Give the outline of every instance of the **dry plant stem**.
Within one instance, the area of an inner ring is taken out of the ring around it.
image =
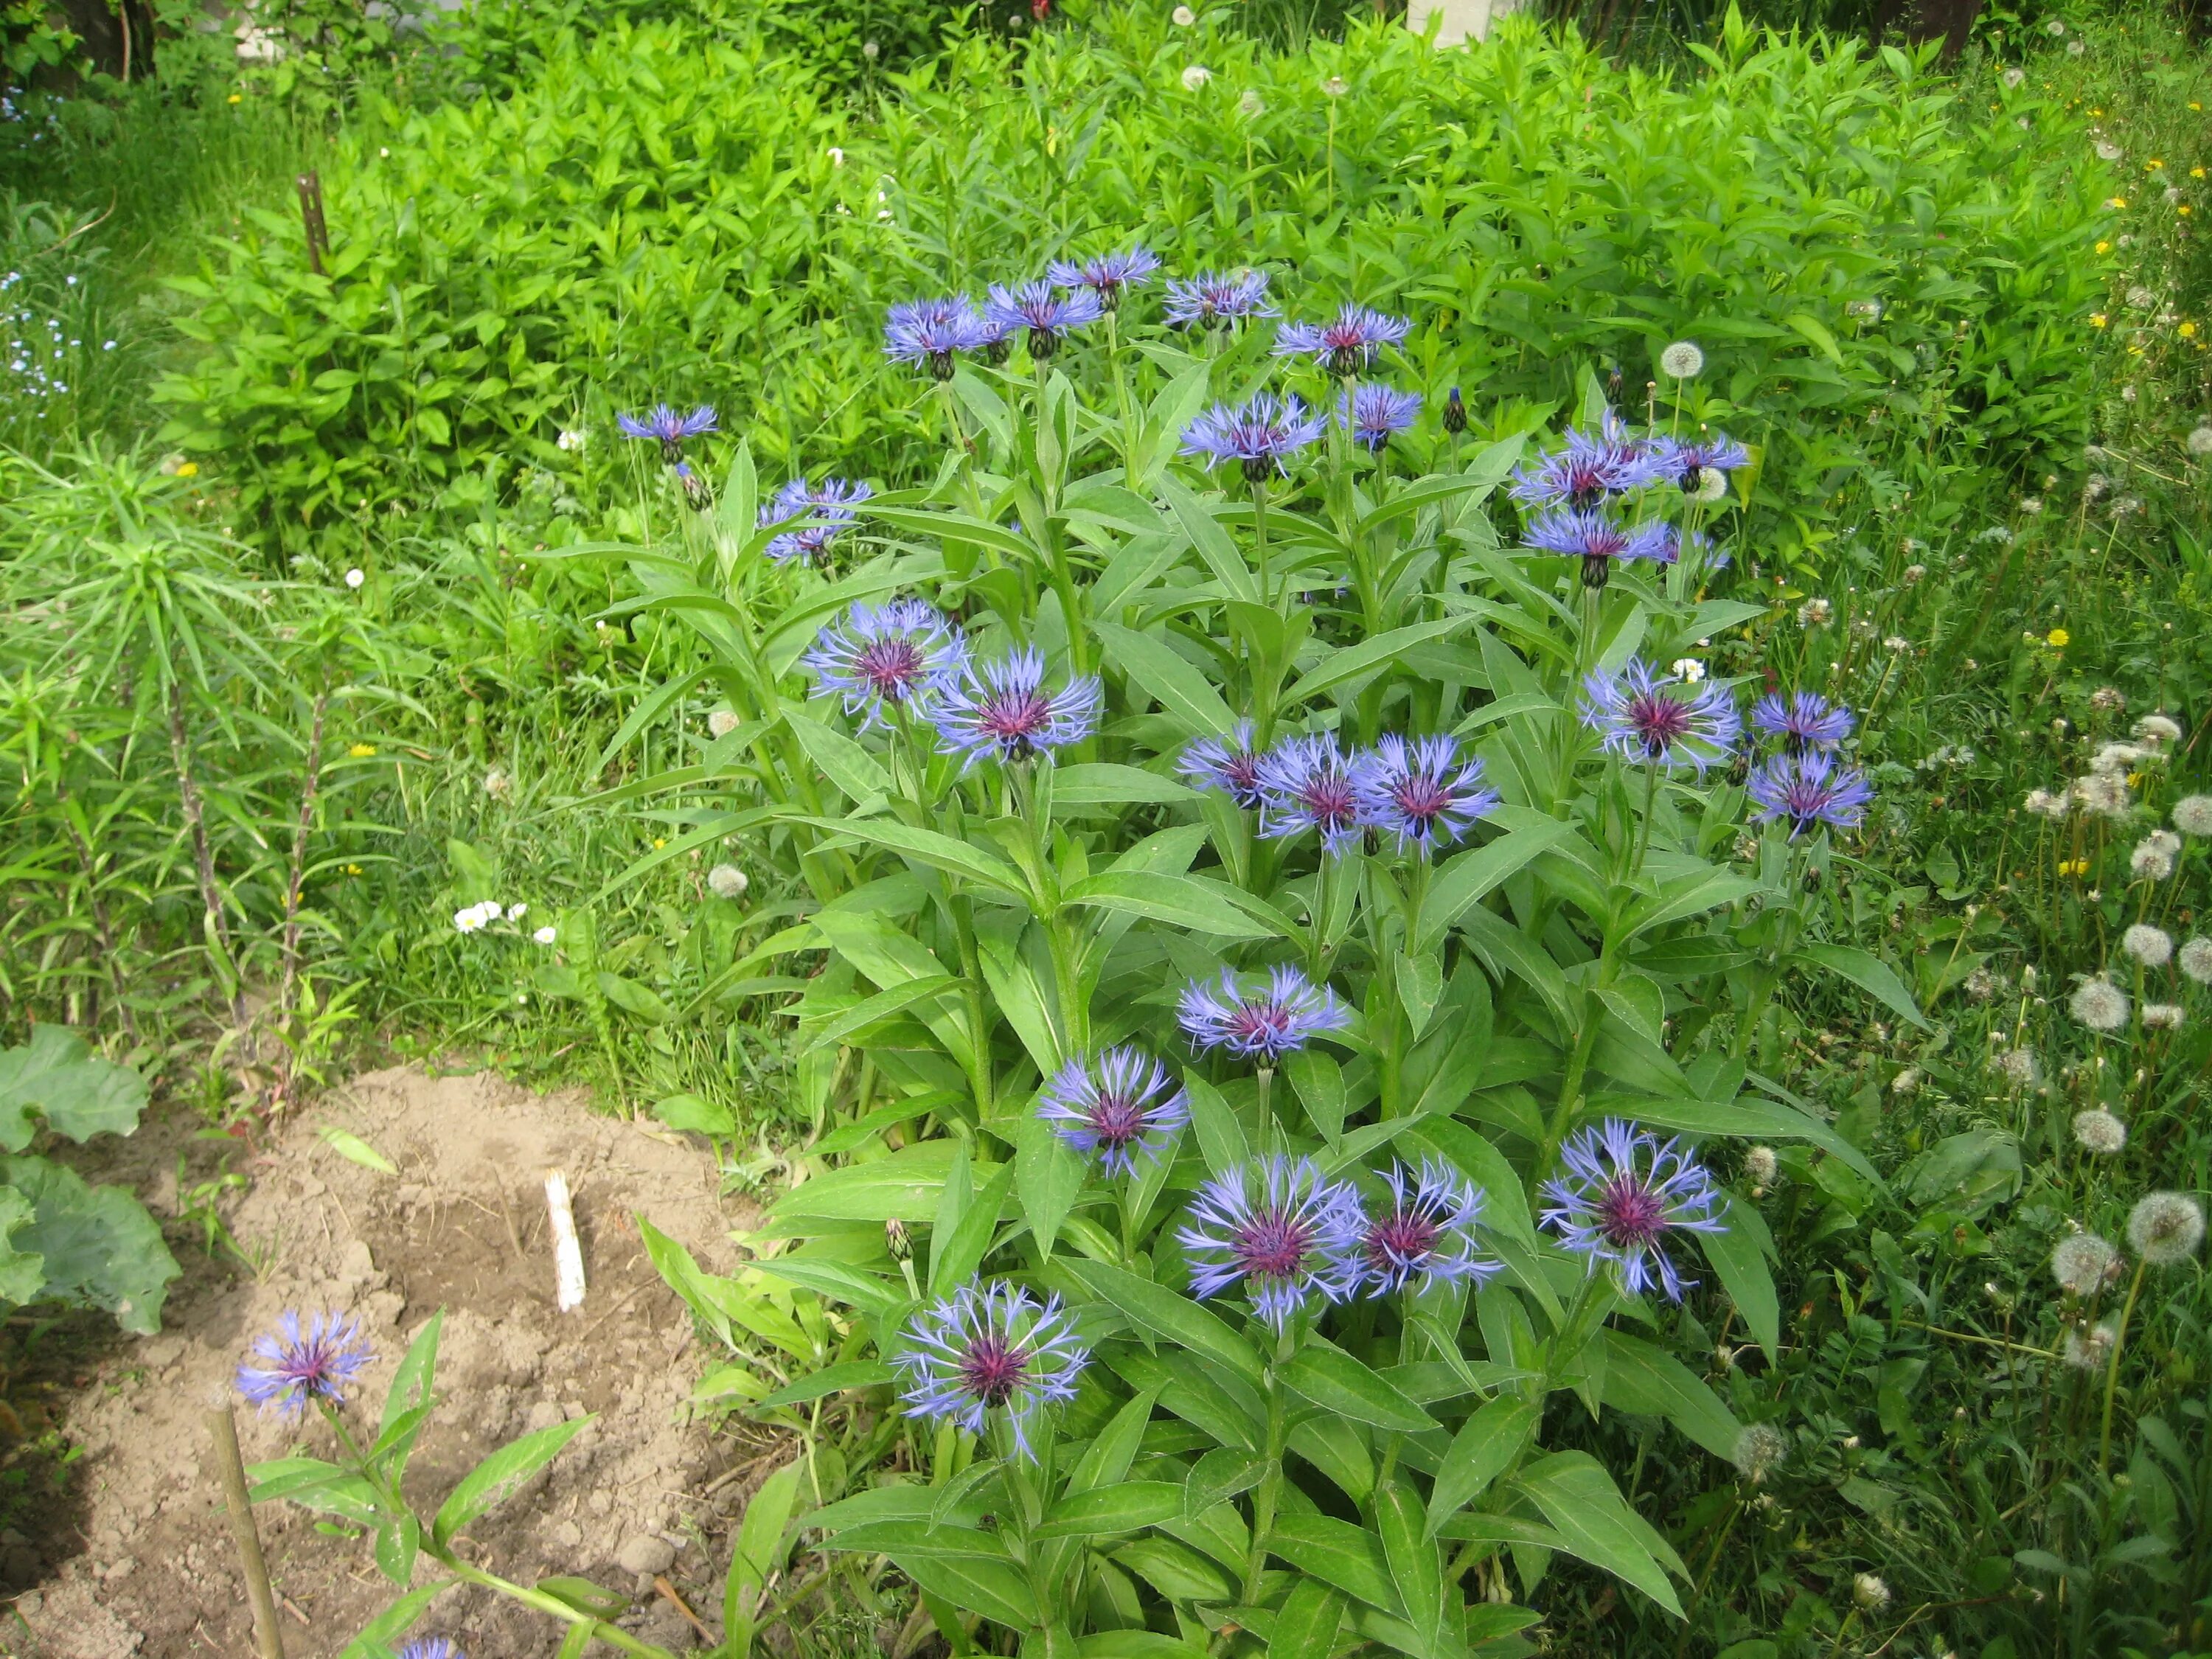
[[[277,1613],[257,1531],[232,1409],[227,1405],[210,1411],[208,1419],[214,1446],[217,1476],[223,1491],[229,1521],[239,1552],[251,1606],[258,1659],[285,1659]]]
[[[287,880],[283,945],[283,972],[277,1012],[279,1030],[289,1024],[297,984],[301,928],[299,916],[305,859],[319,788],[328,692],[319,690],[313,705],[307,761]],[[283,1074],[278,1085],[278,1103],[290,1104],[293,1076],[289,1049],[282,1061]]]
[[[567,1313],[581,1305],[586,1295],[585,1268],[574,1220],[569,1186],[564,1172],[553,1169],[545,1175],[544,1187],[555,1249],[556,1277],[556,1306],[561,1312]]]
[[[184,694],[181,684],[173,684],[169,690],[167,716],[173,764],[179,783],[180,802],[192,848],[209,942],[221,959],[221,968],[230,981],[230,1001],[234,1024],[242,1030],[247,1020],[244,988],[232,948],[205,827],[204,805],[190,763],[184,719]]]

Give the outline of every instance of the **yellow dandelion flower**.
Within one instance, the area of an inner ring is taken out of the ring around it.
[[[657,850],[663,848],[666,844],[665,837],[657,837],[653,838],[653,846]]]
[[[228,97],[228,103],[234,106],[240,104],[242,100],[242,94],[234,93]]]
[[[2112,241],[2101,240],[2095,244],[2094,252],[2100,256],[2111,252],[2112,246]]]
[[[2164,166],[2162,160],[2155,157],[2148,160],[2145,164],[2146,172],[2154,171],[2162,169]]]
[[[362,758],[374,757],[379,751],[374,744],[356,742],[349,746],[349,753],[351,757]]]
[[[2203,166],[2191,168],[2189,176],[2194,179],[2203,179],[2207,176],[2206,170]]]
[[[2108,208],[2118,210],[2126,209],[2128,203],[2124,198],[2116,197],[2108,199],[2106,204]]]
[[[349,863],[344,866],[344,872],[349,876],[358,876],[363,873],[363,867],[355,863]]]
[[[2188,105],[2188,108],[2192,112],[2201,112],[2203,108],[2202,103],[2198,101],[2191,101]]]
[[[2053,628],[2045,637],[2046,644],[2055,649],[2064,649],[2070,642],[2070,635],[2064,628]]]
[[[2179,325],[2177,331],[2181,337],[2186,339],[2194,337],[2197,331],[2197,326],[2194,322],[2185,321]]]
[[[185,478],[198,477],[199,471],[196,462],[185,461],[178,465],[175,470],[174,476]]]
[[[2089,320],[2094,327],[2100,330],[2107,327],[2110,319],[2106,313],[2092,313]]]
[[[2191,216],[2192,210],[2189,204],[2185,204],[2179,206],[2177,210],[2179,216]]]

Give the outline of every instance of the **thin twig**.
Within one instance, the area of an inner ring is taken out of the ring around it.
[[[711,1646],[717,1644],[718,1638],[700,1620],[678,1593],[668,1578],[664,1575],[653,1577],[655,1590],[672,1605],[697,1632],[702,1639]]]
[[[252,1510],[251,1500],[232,1410],[227,1404],[210,1412],[208,1420],[214,1443],[217,1476],[222,1489],[247,1588],[259,1659],[285,1659],[276,1606]]]

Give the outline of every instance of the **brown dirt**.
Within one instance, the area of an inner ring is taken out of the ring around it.
[[[447,1310],[437,1377],[442,1404],[409,1468],[408,1492],[424,1515],[478,1458],[526,1430],[587,1413],[597,1415],[549,1471],[474,1529],[472,1560],[513,1580],[574,1573],[644,1598],[625,1621],[672,1649],[697,1639],[636,1565],[664,1569],[699,1616],[714,1624],[731,1516],[778,1459],[770,1444],[740,1445],[689,1418],[688,1386],[702,1366],[689,1314],[653,1272],[631,1216],[641,1212],[716,1272],[733,1265],[729,1229],[753,1219],[744,1202],[720,1196],[713,1162],[699,1147],[595,1114],[576,1097],[536,1096],[486,1074],[433,1078],[411,1066],[369,1074],[307,1108],[252,1168],[253,1183],[225,1217],[240,1246],[261,1264],[258,1275],[192,1271],[174,1297],[161,1335],[110,1344],[59,1398],[54,1418],[83,1454],[48,1522],[56,1536],[15,1541],[15,1560],[46,1572],[0,1632],[0,1651],[34,1659],[125,1659],[251,1653],[250,1620],[212,1469],[206,1417],[252,1339],[287,1310],[350,1311],[363,1322],[378,1354],[359,1394],[370,1417],[407,1342],[434,1310]],[[367,1543],[319,1532],[304,1511],[271,1504],[258,1511],[294,1659],[336,1654],[397,1592],[375,1570]],[[419,1630],[453,1637],[473,1659],[518,1659],[553,1650],[551,1621],[472,1589],[443,1596]],[[568,1172],[590,1284],[583,1307],[558,1314],[542,1177],[553,1166]],[[237,1417],[247,1461],[332,1450],[319,1422],[291,1425],[241,1407]],[[349,1163],[316,1133],[326,1123],[356,1133],[399,1167],[392,1177]],[[174,1175],[140,1163],[155,1213],[174,1216]]]

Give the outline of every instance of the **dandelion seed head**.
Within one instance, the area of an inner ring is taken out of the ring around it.
[[[1755,1484],[1761,1482],[1788,1458],[1790,1447],[1787,1434],[1770,1423],[1754,1423],[1745,1425],[1737,1436],[1729,1457],[1741,1476]]]
[[[2212,836],[2212,795],[2191,794],[2175,802],[2170,815],[2174,828],[2185,835],[2200,837]]]
[[[1665,347],[1659,355],[1659,367],[1663,374],[1677,381],[1696,378],[1705,368],[1705,356],[1698,345],[1688,341],[1677,341]]]
[[[2116,1154],[2125,1147],[2128,1132],[2123,1121],[2109,1111],[2102,1109],[2092,1109],[2075,1115],[2071,1126],[2075,1139],[2086,1152],[2100,1156]]]
[[[2068,1235],[2055,1246],[2049,1264],[2054,1280],[2063,1291],[2077,1297],[2087,1297],[2119,1279],[2124,1268],[2118,1249],[2100,1236],[2085,1231]]]
[[[2194,1256],[2204,1237],[2205,1219],[2202,1207],[2193,1197],[2179,1192],[2154,1192],[2138,1201],[2130,1214],[2126,1232],[2130,1245],[2147,1265],[2161,1267],[2179,1265]]]
[[[2106,1033],[2119,1030],[2129,1021],[2130,1007],[2128,996],[2108,979],[2100,975],[2087,978],[2076,988],[2069,1002],[2072,1017],[2092,1030]]]

